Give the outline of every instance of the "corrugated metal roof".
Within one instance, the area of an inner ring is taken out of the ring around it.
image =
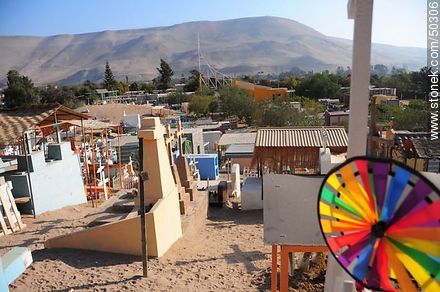
[[[327,147],[348,147],[348,137],[344,127],[303,127],[301,128],[262,128],[258,129],[256,138],[255,147],[323,147],[322,139],[325,134],[327,137]]]
[[[221,136],[221,137],[218,143],[218,145],[223,146],[234,144],[254,144],[255,142],[256,137],[257,133],[226,133]]]
[[[56,113],[58,122],[63,120],[78,119],[88,119],[89,116],[75,111],[56,103],[52,104],[36,105],[18,107],[13,109],[0,111],[0,147],[16,143],[23,137],[23,133],[28,130],[34,129],[42,125],[54,123],[54,114]]]

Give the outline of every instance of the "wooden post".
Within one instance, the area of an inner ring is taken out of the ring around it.
[[[294,252],[290,252],[288,255],[289,261],[289,276],[293,277],[294,276],[295,264],[295,254]]]
[[[272,292],[276,292],[278,290],[277,275],[278,271],[277,266],[278,262],[277,260],[278,258],[277,245],[272,245],[272,264],[271,283],[271,290]]]
[[[375,132],[377,131],[376,126],[376,102],[374,96],[371,100],[370,111],[370,116],[371,114],[370,120],[370,124],[369,128],[367,154],[371,156],[375,155],[375,144],[373,140],[374,135],[376,134]]]
[[[81,123],[82,139],[82,149],[84,156],[85,179],[86,193],[86,198],[89,192],[89,173],[87,157],[87,153],[85,147],[85,132],[83,123],[83,119],[81,119]]]
[[[26,170],[29,186],[29,191],[31,202],[32,209],[33,211],[33,215],[34,219],[36,218],[36,214],[34,201],[32,185],[31,180],[28,157],[29,157],[28,154],[31,154],[31,149],[28,149],[28,136],[26,132],[24,134],[24,150],[26,166]]]
[[[147,277],[148,271],[147,243],[146,225],[145,212],[145,193],[144,186],[145,188],[144,181],[148,178],[143,175],[144,172],[143,167],[144,167],[143,162],[143,138],[139,138],[139,163],[140,167],[139,174],[140,172],[139,181],[139,186],[140,206],[139,210],[141,219],[141,249],[142,253],[143,273],[143,277]]]
[[[118,160],[119,178],[119,188],[120,190],[123,189],[122,174],[122,164],[121,160],[122,160],[121,154],[120,139],[120,128],[118,125],[117,129],[118,141]],[[139,146],[140,148],[140,145]]]
[[[56,137],[57,143],[60,143],[61,142],[60,139],[59,127],[57,117],[56,111],[54,114],[54,118],[56,133]]]
[[[95,157],[94,141],[93,132],[93,128],[91,128],[91,150],[92,156],[93,174],[94,187],[93,191],[92,204],[93,207],[97,207],[97,202],[94,201],[94,199],[97,200],[97,192],[96,194],[97,186],[96,168]]]
[[[288,250],[285,246],[281,246],[281,258],[280,277],[280,292],[287,292],[288,290],[288,255],[289,251]]]
[[[183,155],[183,140],[182,138],[183,132],[182,132],[183,130],[180,118],[177,122],[177,132],[179,133],[178,140],[179,156]]]
[[[171,127],[168,123],[166,130],[166,137],[165,141],[167,149],[169,159],[170,163],[170,165],[173,165],[173,157],[172,146],[173,136],[171,132]]]
[[[110,170],[109,166],[108,149],[108,128],[106,128],[104,129],[105,133],[105,153],[106,163],[107,173],[108,185],[110,188]],[[106,187],[105,185],[104,187]]]

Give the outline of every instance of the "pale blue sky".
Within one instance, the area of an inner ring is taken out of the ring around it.
[[[175,0],[20,0],[0,0],[0,35],[36,35],[45,36],[49,35],[93,32],[97,31],[166,26],[190,21],[203,20],[219,20],[255,16],[278,16],[296,20],[317,30],[327,35],[352,39],[353,21],[347,19],[346,6],[348,0],[232,0],[215,1]],[[426,47],[426,0],[375,0],[373,30],[373,42],[405,46]]]

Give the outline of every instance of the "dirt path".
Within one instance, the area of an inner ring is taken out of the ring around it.
[[[149,271],[148,278],[142,278],[142,265],[139,257],[128,256],[88,251],[68,250],[44,250],[42,244],[46,238],[75,230],[92,218],[90,206],[71,207],[53,213],[62,214],[65,219],[54,219],[50,213],[30,224],[26,230],[12,236],[0,237],[0,246],[28,245],[33,249],[34,264],[12,286],[13,291],[156,291],[264,291],[270,289],[270,247],[263,244],[263,228],[262,211],[251,211],[245,212],[227,208],[211,210],[205,225],[198,231],[190,231],[162,258],[149,260]],[[320,291],[322,287],[322,276],[319,271],[314,279],[308,279],[291,291]]]

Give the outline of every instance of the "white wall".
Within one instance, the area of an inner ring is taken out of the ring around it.
[[[36,215],[49,211],[57,210],[66,206],[87,203],[84,187],[79,159],[78,155],[72,152],[70,143],[66,142],[56,145],[50,145],[59,148],[62,159],[46,163],[44,160],[44,155],[42,151],[32,152],[32,162],[33,170],[30,174],[34,200],[34,204]],[[28,194],[27,178],[25,173],[10,176],[13,184],[13,193],[16,198]]]
[[[205,148],[205,152],[208,153],[217,153],[216,145],[220,139],[221,135],[222,135],[221,131],[206,131],[208,132],[203,132],[203,139],[204,143],[208,143],[208,144]]]

